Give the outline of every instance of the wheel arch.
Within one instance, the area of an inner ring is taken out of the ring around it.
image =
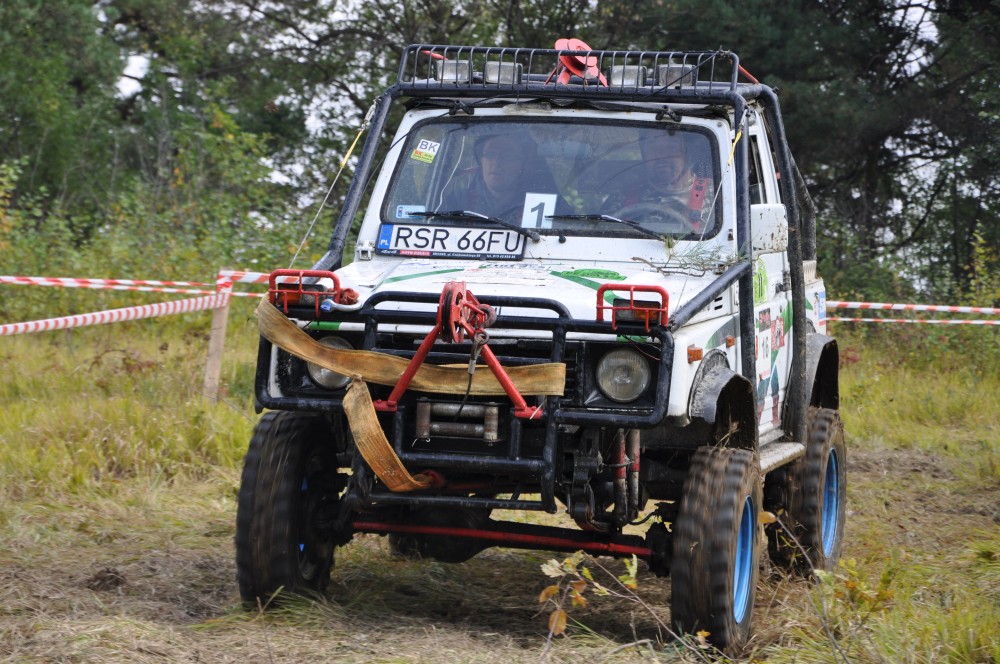
[[[726,421],[735,423],[736,429],[722,444],[727,447],[756,450],[758,445],[757,427],[754,390],[749,380],[724,365],[713,368],[700,377],[692,388],[689,409],[690,418],[704,421],[716,428],[720,425],[727,426]]]

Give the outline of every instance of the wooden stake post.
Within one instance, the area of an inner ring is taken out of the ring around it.
[[[203,385],[203,398],[213,401],[217,400],[227,324],[232,283],[229,277],[223,277],[221,270],[217,279],[217,293],[224,296],[221,305],[213,310],[208,350]]]

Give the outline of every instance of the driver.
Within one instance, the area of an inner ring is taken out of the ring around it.
[[[602,211],[613,216],[639,221],[669,221],[686,224],[687,228],[697,232],[705,228],[711,211],[710,179],[696,176],[688,159],[685,139],[681,135],[664,133],[639,144],[643,160],[644,178],[628,187],[611,194],[602,205]],[[656,208],[662,209],[662,213],[657,215]]]
[[[441,210],[466,210],[494,216],[508,215],[515,209],[518,219],[524,202],[525,192],[529,187],[527,172],[534,154],[534,147],[527,139],[514,135],[495,135],[482,138],[473,149],[479,169],[466,189],[452,189],[444,199]]]

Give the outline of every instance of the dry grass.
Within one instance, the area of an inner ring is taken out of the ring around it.
[[[679,644],[629,646],[658,640],[657,621],[635,602],[592,597],[588,607],[571,609],[569,630],[546,650],[546,617],[536,599],[549,580],[539,569],[550,554],[492,549],[461,565],[392,559],[382,538],[361,535],[339,552],[329,595],[321,601],[301,600],[262,615],[238,609],[232,542],[240,460],[254,419],[249,398],[255,340],[244,315],[233,316],[224,378],[228,395],[223,402],[208,405],[198,399],[207,320],[173,325],[167,337],[151,338],[152,324],[0,340],[1,397],[6,405],[0,419],[0,661],[131,661],[290,662],[308,660],[355,662],[531,662],[549,662],[704,661],[704,651]],[[938,417],[917,416],[910,409],[926,410],[925,402],[884,386],[927,383],[929,374],[918,375],[864,357],[845,368],[844,389],[849,440],[849,514],[844,559],[850,563],[819,587],[771,571],[762,577],[755,614],[757,630],[749,657],[776,662],[837,662],[837,647],[852,662],[1000,662],[1000,486],[995,473],[1000,422],[995,405],[998,382],[988,376],[971,386],[949,383],[957,401],[981,400],[973,418],[950,417],[944,430]],[[654,578],[640,565],[638,596],[668,621],[669,580]],[[955,403],[941,403],[935,412],[960,413]],[[939,447],[932,442],[943,430],[949,434]],[[601,559],[618,574],[623,564]],[[825,619],[816,606],[826,601]]]

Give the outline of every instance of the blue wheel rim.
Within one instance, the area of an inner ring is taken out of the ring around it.
[[[748,610],[751,593],[751,583],[754,561],[754,553],[756,529],[756,509],[751,496],[747,496],[744,502],[740,522],[737,540],[733,582],[734,602],[734,616],[737,623],[742,621]]]
[[[822,541],[823,555],[828,557],[832,553],[836,538],[839,518],[840,506],[839,476],[838,459],[836,449],[831,449],[827,461],[824,485],[822,517]]]
[[[298,543],[298,548],[300,568],[305,569],[309,564],[306,555],[306,544],[303,540]],[[304,499],[309,487],[307,478],[303,477],[300,487],[300,492]]]

